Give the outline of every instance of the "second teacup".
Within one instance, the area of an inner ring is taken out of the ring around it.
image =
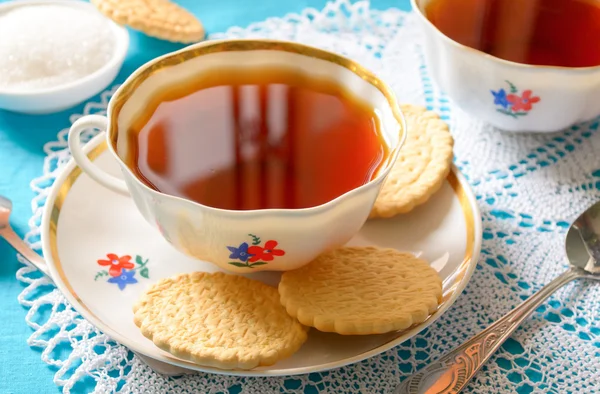
[[[434,0],[410,0],[423,33],[425,58],[433,80],[455,104],[467,113],[502,130],[517,132],[556,132],[577,123],[590,120],[600,114],[600,63],[586,59],[572,59],[563,66],[556,58],[561,52],[572,53],[587,51],[598,53],[589,40],[599,31],[596,19],[600,14],[600,6],[595,2],[572,0],[542,1]],[[561,45],[570,50],[561,51]],[[586,19],[576,21],[576,16]]]

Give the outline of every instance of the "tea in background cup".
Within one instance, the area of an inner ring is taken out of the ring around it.
[[[425,57],[434,80],[453,102],[466,112],[504,130],[549,132],[563,129],[577,122],[589,120],[600,114],[600,40],[600,2],[592,0],[411,0],[425,35]]]
[[[357,233],[367,219],[380,188],[396,158],[405,137],[405,125],[394,96],[385,84],[353,61],[322,50],[294,43],[265,40],[225,40],[204,42],[154,60],[139,69],[122,85],[109,102],[107,118],[89,115],[74,123],[69,134],[69,145],[77,164],[94,179],[112,190],[131,196],[145,219],[158,228],[165,239],[186,254],[236,272],[295,269],[311,261],[322,252],[343,245]],[[125,182],[100,171],[81,151],[79,134],[88,127],[106,129],[109,149],[120,165]]]

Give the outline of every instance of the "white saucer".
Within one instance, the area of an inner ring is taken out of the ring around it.
[[[413,252],[432,262],[444,281],[444,299],[438,310],[423,323],[407,331],[368,336],[343,336],[310,330],[309,339],[295,355],[272,366],[246,371],[226,371],[194,364],[165,353],[143,336],[133,322],[132,306],[144,289],[161,278],[184,272],[197,271],[217,271],[217,267],[209,263],[194,260],[176,251],[141,217],[132,200],[105,189],[86,175],[71,161],[54,184],[45,206],[42,227],[43,252],[55,282],[70,302],[86,319],[112,338],[137,353],[162,362],[194,370],[224,374],[266,376],[303,374],[331,369],[359,361],[383,352],[417,334],[432,323],[453,304],[468,282],[477,263],[481,245],[481,220],[475,197],[462,176],[455,168],[441,189],[427,203],[408,214],[391,219],[369,221],[350,243],[356,245],[372,245],[390,247]],[[86,153],[102,168],[120,177],[117,163],[107,151],[103,136],[97,136],[86,147]],[[119,256],[129,255],[136,271],[114,278],[108,274],[109,266],[100,266],[97,260],[106,260],[109,253]],[[261,272],[250,276],[274,285],[278,283],[279,273]]]

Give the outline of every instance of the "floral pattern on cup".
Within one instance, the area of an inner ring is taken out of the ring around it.
[[[148,259],[144,260],[141,256],[136,255],[135,260],[131,261],[132,257],[128,255],[120,256],[112,253],[106,254],[106,259],[101,259],[97,260],[98,265],[99,265],[107,268],[98,272],[93,280],[97,281],[101,278],[108,277],[107,282],[112,284],[116,284],[120,290],[124,290],[127,285],[138,283],[138,279],[134,276],[139,272],[139,276],[147,279],[149,278]]]
[[[507,80],[508,88],[508,92],[503,87],[497,91],[491,90],[494,100],[494,105],[498,106],[497,111],[503,114],[516,118],[527,115],[532,109],[534,104],[540,101],[540,97],[532,96],[532,91],[530,90],[519,91],[514,84]]]
[[[278,242],[274,240],[269,240],[264,243],[264,246],[261,246],[262,240],[257,236],[252,234],[248,234],[251,238],[250,243],[246,242],[242,242],[239,246],[226,246],[230,253],[229,258],[240,261],[233,261],[228,263],[234,266],[252,268],[256,266],[265,265],[270,261],[274,261],[275,257],[285,255],[285,251],[281,249],[277,249]]]

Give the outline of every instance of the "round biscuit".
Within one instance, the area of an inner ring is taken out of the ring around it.
[[[117,23],[123,25],[127,25],[146,34],[160,39],[188,44],[200,41],[205,37],[204,27],[196,17],[180,6],[168,0],[89,0],[100,12]]]
[[[258,281],[231,274],[196,272],[163,279],[152,286],[145,292],[134,306],[134,321],[144,336],[150,339],[160,348],[178,357],[203,365],[226,369],[250,369],[260,366],[268,366],[295,353],[307,339],[307,328],[288,315],[280,303],[277,289]]]
[[[378,334],[405,329],[424,320],[437,309],[442,297],[442,282],[436,271],[425,261],[410,254],[387,248],[383,249],[371,247],[344,247],[321,255],[311,263],[296,270],[283,273],[278,289],[281,301],[290,315],[296,318],[303,324],[325,332],[334,332],[345,335],[359,335]]]
[[[371,212],[369,218],[387,218],[400,214],[407,213],[417,206],[426,202],[442,185],[450,170],[453,157],[453,139],[447,124],[439,118],[437,114],[422,107],[405,104],[400,106],[407,125],[407,134],[405,142],[401,148],[398,157],[382,187]]]

